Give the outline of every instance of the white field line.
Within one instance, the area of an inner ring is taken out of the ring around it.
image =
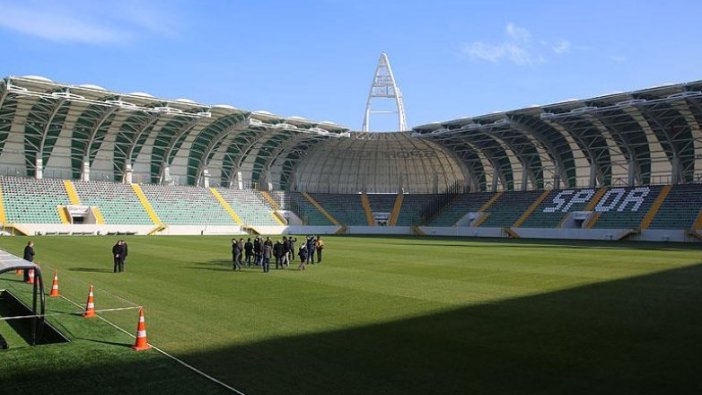
[[[246,395],[246,394],[209,375],[180,359],[149,343],[153,349],[159,352],[165,356],[177,362],[187,368],[213,382],[239,395]],[[111,326],[133,338],[137,337],[116,324],[99,315],[97,317]],[[83,308],[81,305],[64,296],[60,296],[76,306]]]
[[[99,290],[103,293],[115,298],[123,301],[132,306],[139,307],[139,304],[112,293],[105,289],[101,288],[95,287],[95,290]],[[60,272],[62,273],[59,279],[60,281],[63,278],[67,278],[69,282],[73,283],[77,283],[79,280],[70,275],[68,275],[64,272]],[[57,272],[59,269],[47,264],[45,265],[41,264],[50,270],[50,273]],[[44,281],[45,286],[51,289],[51,283],[53,279],[53,276],[47,277],[50,281]]]
[[[21,319],[34,318],[38,318],[45,317],[63,315],[77,315],[82,313],[82,310],[77,312],[64,312],[44,314],[28,315],[20,316],[4,317],[0,317],[0,321],[4,321]],[[115,311],[130,310],[139,309],[139,305],[134,307],[127,307],[106,309],[96,310],[95,309],[96,313],[109,312]]]

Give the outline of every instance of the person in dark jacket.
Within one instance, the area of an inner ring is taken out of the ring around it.
[[[271,260],[272,254],[272,244],[271,242],[270,244],[268,239],[267,241],[263,243],[262,252],[262,264],[263,272],[265,273],[269,272],[270,258]]]
[[[244,248],[246,267],[250,267],[253,256],[253,243],[251,242],[251,238],[248,238],[246,243],[244,244]]]
[[[295,244],[297,240],[297,239],[293,237],[289,237],[288,239],[289,247],[289,262],[294,262],[295,260]]]
[[[307,263],[315,264],[314,259],[316,245],[316,241],[314,237],[310,235],[307,239],[306,245],[307,253]]]
[[[241,258],[243,251],[242,252],[243,247],[243,243],[239,243],[236,239],[232,239],[232,256],[233,270],[242,269],[241,264]]]
[[[299,266],[298,265],[298,270],[305,270],[305,265],[307,258],[307,253],[306,244],[304,243],[300,246],[298,254],[301,262]]]
[[[277,240],[273,247],[273,255],[275,259],[275,265],[276,269],[280,269],[283,268],[282,256],[283,252],[283,246],[280,240]]]
[[[262,258],[262,245],[261,240],[259,236],[257,236],[254,241],[253,243],[254,259],[254,264],[257,266],[261,264]]]
[[[118,240],[114,246],[112,247],[113,263],[113,272],[116,273],[121,272],[121,255],[122,253],[121,240]]]
[[[120,240],[121,251],[120,262],[120,272],[124,272],[125,268],[126,259],[128,255],[128,246],[126,241],[122,240]]]
[[[34,245],[33,241],[30,240],[27,244],[24,249],[23,255],[23,259],[30,262],[33,262],[35,254],[34,249]],[[23,273],[24,281],[27,282],[29,281],[29,270],[23,270]]]
[[[290,248],[289,239],[285,236],[283,236],[282,246],[283,252],[282,250],[281,263],[284,267],[289,267],[289,256]]]

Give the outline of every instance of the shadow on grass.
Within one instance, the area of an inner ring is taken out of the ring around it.
[[[67,269],[70,271],[82,272],[93,273],[113,273],[113,269],[103,268],[92,268],[76,267],[72,267]]]
[[[194,266],[185,266],[186,268],[193,269],[209,271],[222,272],[233,272],[235,271],[230,268],[218,267],[214,267]]]
[[[433,236],[425,238],[392,237],[390,241],[383,243],[388,245],[417,246],[417,245],[493,249],[497,247],[542,249],[549,248],[590,249],[619,249],[623,248],[637,250],[668,251],[702,249],[702,244],[696,243],[656,242],[632,241],[618,241],[584,240],[580,241],[552,239],[516,239],[494,238],[448,237],[437,237]],[[437,241],[446,241],[450,243],[437,243]]]
[[[189,355],[186,360],[218,377],[230,377],[226,381],[248,393],[263,394],[297,393],[314,394],[342,393],[347,394],[452,394],[467,393],[542,394],[701,393],[702,385],[698,370],[702,363],[702,330],[702,263],[694,266],[550,293],[461,308],[452,311],[352,329],[283,338]]]
[[[227,266],[231,267],[233,265],[233,261],[231,260],[220,259],[216,260],[212,260],[204,262],[198,262],[198,264],[216,265],[221,266]]]
[[[554,292],[464,307],[449,311],[349,329],[279,338],[243,345],[228,346],[177,356],[196,367],[246,393],[255,394],[557,394],[690,394],[702,391],[699,369],[702,364],[702,267],[702,263],[693,266]],[[120,381],[154,367],[141,361],[126,363],[101,359],[92,366],[90,375],[66,364],[41,372],[40,389],[53,383],[55,392],[72,392],[75,376],[87,382],[96,377],[107,377],[100,393],[129,393],[128,383]],[[31,380],[33,372],[16,371],[7,389],[37,389],[21,384]],[[179,392],[204,390],[193,380],[193,387],[181,387]],[[170,375],[190,374],[183,368],[174,368]],[[154,388],[155,393],[173,391],[172,387]],[[147,379],[157,383],[163,372]]]
[[[2,280],[4,281],[11,282],[24,283],[24,281],[20,276],[19,278],[3,277]]]
[[[211,261],[207,262],[199,262],[195,263],[199,266],[183,266],[190,269],[204,270],[220,272],[252,273],[257,272],[262,272],[261,266],[251,266],[247,267],[244,265],[242,270],[233,271],[231,261]],[[270,269],[274,271],[274,268]]]
[[[116,346],[118,347],[131,348],[132,345],[121,342],[114,342],[108,341],[89,338],[78,338],[75,340],[81,340],[89,342],[97,343]]]

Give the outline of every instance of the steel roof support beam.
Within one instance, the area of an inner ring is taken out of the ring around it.
[[[533,140],[542,146],[551,160],[555,167],[553,185],[554,183],[554,189],[560,189],[560,179],[567,180],[568,178],[565,172],[565,166],[558,150],[555,149],[549,140],[545,138],[542,134],[533,127],[513,118],[508,117],[511,125],[516,131],[528,138]]]

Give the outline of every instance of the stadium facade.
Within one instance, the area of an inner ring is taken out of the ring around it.
[[[238,190],[254,190],[278,193],[435,195],[437,201],[408,208],[425,221],[441,211],[461,194],[624,188],[625,194],[642,185],[693,185],[702,181],[702,81],[668,85],[580,100],[575,100],[417,126],[408,131],[379,134],[353,131],[330,122],[318,122],[296,117],[282,117],[263,111],[245,111],[226,105],[203,105],[186,99],[164,100],[139,92],[123,94],[92,85],[65,85],[37,76],[7,77],[0,82],[0,173],[7,178],[58,179],[122,184],[175,185]],[[299,225],[315,225],[302,212],[302,203],[290,209]],[[700,221],[696,218],[693,224],[681,224],[678,230],[688,231]],[[329,221],[336,226],[353,225],[338,221]],[[417,219],[408,225],[428,225]],[[367,226],[375,225],[369,215]],[[278,205],[271,199],[271,209]],[[476,209],[465,213],[481,213]]]

